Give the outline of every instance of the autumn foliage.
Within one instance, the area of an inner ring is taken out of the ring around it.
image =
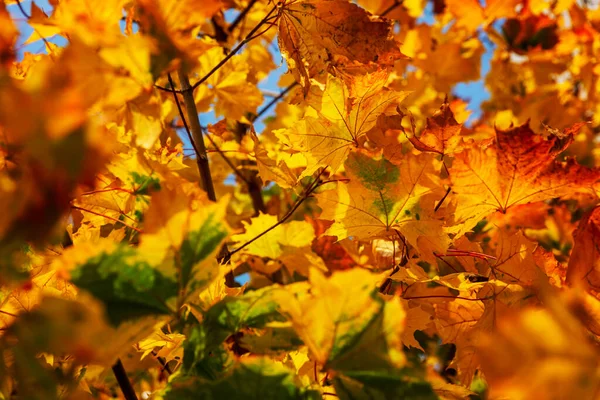
[[[101,0],[52,0],[42,5],[34,1],[0,0],[0,399],[392,399],[600,399],[600,59],[600,7],[584,0]],[[461,94],[469,81],[490,95],[481,105]]]

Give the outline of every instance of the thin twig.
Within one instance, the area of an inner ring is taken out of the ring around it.
[[[455,267],[451,265],[448,261],[443,258],[444,257],[434,252],[434,256],[444,263],[449,267],[456,273],[458,273],[458,272]]]
[[[16,0],[17,5],[20,10],[20,12],[28,19],[32,17],[24,10],[24,9],[20,1],[21,0]]]
[[[253,238],[246,242],[236,249],[229,252],[228,257],[224,261],[225,263],[229,262],[230,257],[236,253],[240,251],[252,243],[268,233],[289,219],[300,206],[312,193],[321,184],[320,177],[324,172],[325,167],[317,176],[314,182],[309,185],[305,190],[303,195],[301,195],[292,207],[283,217],[270,227],[259,234]]]
[[[403,4],[403,0],[395,0],[393,4],[392,4],[385,10],[380,14],[380,16],[384,16],[386,15],[392,11],[397,7]]]
[[[278,8],[275,5],[269,12],[249,33],[243,40],[214,67],[203,77],[191,86],[183,88],[183,84],[181,90],[170,89],[157,85],[155,85],[156,88],[164,91],[171,92],[180,93],[191,92],[208,79],[238,52],[250,41],[253,39],[253,35],[264,25],[271,16],[271,14]]]
[[[237,177],[241,179],[243,183],[249,184],[248,180],[239,170],[217,145],[209,134],[206,134],[206,138],[209,140],[216,151],[231,168]]]
[[[128,228],[129,228],[139,233],[143,232],[139,229],[135,227],[131,226],[120,220],[116,218],[112,217],[87,209],[78,206],[72,205],[71,204],[71,208],[78,210],[96,215],[113,221],[121,224]]]
[[[244,18],[256,2],[258,0],[250,0],[246,6],[240,13],[227,29],[228,33],[231,33]]]
[[[119,358],[116,363],[112,366],[112,370],[115,376],[123,394],[126,400],[138,400],[137,396],[123,366],[122,362]]]
[[[9,315],[7,316],[15,317],[16,319],[17,315],[6,311],[0,310],[0,314]]]
[[[267,104],[260,110],[258,112],[251,120],[253,122],[257,120],[259,118],[267,111],[276,103],[280,100],[288,93],[299,84],[295,82],[294,82],[287,87],[278,95],[270,100],[268,104]]]

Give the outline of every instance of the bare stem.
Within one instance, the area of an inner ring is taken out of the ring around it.
[[[191,131],[192,143],[195,143],[194,148],[196,155],[202,185],[210,200],[216,201],[216,195],[212,179],[201,127],[193,94],[187,74],[181,67],[178,71],[178,75],[182,89],[187,115],[187,119],[189,123],[189,131]]]
[[[123,365],[119,358],[116,363],[111,367],[123,394],[126,400],[138,400],[137,396],[129,379],[127,375]]]

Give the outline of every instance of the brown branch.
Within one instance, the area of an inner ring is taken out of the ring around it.
[[[203,138],[203,135],[193,94],[188,77],[184,70],[181,67],[178,71],[178,75],[182,89],[185,105],[190,126],[188,128],[191,132],[191,136],[195,144],[194,148],[196,152],[196,156],[202,185],[210,200],[216,201],[216,196],[214,186],[212,180],[206,149]]]
[[[181,106],[177,93],[173,92],[173,96],[181,119],[188,137],[193,148],[194,152],[196,155],[196,160],[199,172],[203,167],[199,155],[200,151],[196,145],[190,129]],[[171,74],[169,73],[167,76],[171,87],[175,87]]]
[[[206,135],[207,138],[211,143],[215,150],[223,159],[230,167],[238,178],[240,178],[244,183],[249,184],[248,180],[239,170],[217,145],[209,134]]]
[[[231,33],[244,18],[256,2],[258,0],[250,0],[246,6],[240,13],[227,29],[228,33]]]
[[[182,93],[191,92],[207,80],[226,63],[250,41],[253,39],[253,35],[265,24],[277,8],[275,5],[268,13],[249,33],[242,41],[203,77],[191,86],[190,86],[188,80],[188,85],[180,90],[171,89],[156,85],[154,86],[158,89],[169,92]]]
[[[267,111],[276,103],[280,100],[288,93],[299,84],[295,82],[294,82],[287,87],[278,95],[270,100],[268,104],[267,104],[260,110],[258,112],[251,120],[253,122],[257,120],[259,118]]]
[[[123,394],[126,400],[138,400],[137,396],[129,379],[122,363],[119,358],[116,363],[112,366],[112,370],[115,376]]]

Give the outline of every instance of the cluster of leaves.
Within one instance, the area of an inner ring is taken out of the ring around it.
[[[392,399],[597,398],[600,391],[600,196],[600,100],[600,8],[575,0],[416,0],[52,0],[46,10],[34,2],[0,1],[0,398],[41,399],[75,398],[238,399]],[[490,94],[477,119],[470,117],[466,99],[451,94],[459,83],[482,80]],[[280,50],[289,72],[279,78],[280,94],[262,90],[263,82],[278,74],[273,48]],[[42,45],[44,51],[20,54],[18,25],[32,29],[25,43]],[[481,77],[484,53],[492,67]],[[215,124],[200,125],[213,112]],[[58,36],[67,42],[63,47],[53,43]]]

